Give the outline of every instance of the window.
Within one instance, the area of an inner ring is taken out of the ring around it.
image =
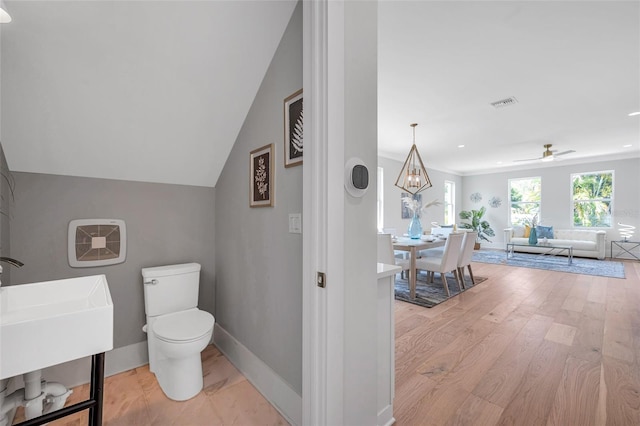
[[[444,190],[444,225],[451,225],[455,223],[455,183],[451,181],[445,181]]]
[[[613,171],[605,171],[603,172],[596,172],[573,174],[571,175],[572,195],[573,217],[573,225],[576,227],[611,227],[612,217],[611,217],[613,193]]]
[[[383,168],[379,166],[377,168],[377,230],[382,231],[384,224],[384,205],[383,198],[384,200],[383,175]]]
[[[540,221],[541,201],[541,177],[531,177],[529,178],[509,179],[510,208],[510,221],[511,225],[519,225],[530,224],[533,217],[537,215],[538,222]]]

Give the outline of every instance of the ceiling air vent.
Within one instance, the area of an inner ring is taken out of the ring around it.
[[[497,108],[501,108],[509,106],[514,105],[518,102],[516,98],[514,97],[510,97],[505,99],[504,99],[490,103],[493,107]]]

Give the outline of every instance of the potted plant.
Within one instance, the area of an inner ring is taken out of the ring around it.
[[[480,248],[480,242],[483,240],[490,242],[492,242],[487,238],[495,236],[495,233],[488,222],[488,221],[482,219],[487,209],[483,206],[478,210],[462,211],[459,213],[459,217],[464,220],[469,220],[471,223],[463,223],[459,226],[464,229],[469,229],[477,232],[478,234],[475,245],[476,250]]]

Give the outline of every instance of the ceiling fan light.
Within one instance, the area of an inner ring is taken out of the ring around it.
[[[544,161],[553,161],[554,159],[554,155],[552,151],[550,149],[552,146],[552,144],[545,144],[544,147],[546,150],[543,152],[541,160]]]

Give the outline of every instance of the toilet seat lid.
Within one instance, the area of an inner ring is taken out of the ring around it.
[[[212,330],[214,323],[214,318],[210,313],[196,309],[164,315],[156,320],[153,327],[154,333],[161,339],[167,341],[188,341],[195,340],[203,336]]]

